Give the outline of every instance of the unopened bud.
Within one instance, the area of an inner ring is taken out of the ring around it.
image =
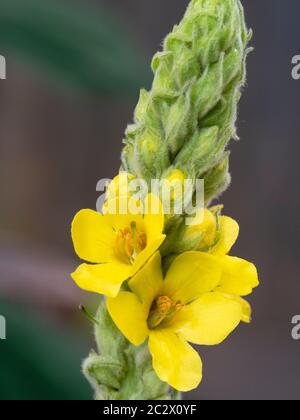
[[[194,223],[191,225],[183,224],[177,240],[174,246],[173,252],[179,253],[193,250],[206,251],[215,244],[217,233],[217,219],[215,214],[211,211],[207,209],[199,209],[195,217]]]
[[[130,192],[129,187],[129,185],[130,181],[134,180],[135,178],[136,177],[124,171],[121,171],[118,176],[116,176],[108,186],[106,196],[107,200],[111,200],[124,196],[128,196]]]

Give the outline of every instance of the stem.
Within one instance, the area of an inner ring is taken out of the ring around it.
[[[158,378],[152,366],[152,358],[148,349],[148,343],[144,343],[142,346],[136,347],[129,343],[119,331],[113,322],[106,308],[104,299],[100,305],[97,315],[97,324],[95,324],[95,335],[98,351],[92,351],[88,358],[83,362],[83,372],[95,391],[95,398],[99,400],[163,400],[180,399],[178,393],[172,391],[169,386]]]

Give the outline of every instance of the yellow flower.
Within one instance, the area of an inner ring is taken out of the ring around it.
[[[75,216],[72,226],[72,237],[75,250],[80,258],[93,264],[81,264],[71,276],[80,288],[112,297],[117,295],[123,282],[136,274],[157,250],[165,239],[164,231],[164,216],[160,200],[155,195],[149,194],[142,206],[140,201],[136,200],[133,212],[131,208],[133,197],[120,197],[107,201],[105,207],[105,215],[91,210],[82,210]],[[123,207],[125,203],[125,212]]]
[[[215,290],[221,283],[222,268],[215,257],[211,255],[195,251],[185,253],[176,258],[169,270],[164,281],[161,269],[161,258],[159,252],[154,255],[148,263],[128,283],[130,291],[123,291],[115,298],[108,298],[107,303],[107,308],[114,322],[129,341],[136,346],[140,345],[149,337],[149,347],[153,360],[153,367],[161,380],[166,382],[179,391],[188,391],[197,387],[202,379],[202,363],[198,354],[189,343],[201,345],[216,345],[222,342],[239,324],[243,315],[241,304],[231,297]]]
[[[182,244],[198,243],[197,250],[202,252],[206,252],[216,256],[223,269],[221,283],[218,287],[218,291],[225,293],[240,303],[243,309],[243,321],[247,323],[251,322],[251,308],[248,302],[241,298],[252,293],[252,290],[259,285],[257,270],[254,264],[242,259],[228,255],[239,236],[239,225],[235,220],[229,217],[220,215],[223,206],[217,206],[210,209],[199,210],[197,211],[194,224],[190,226],[186,226],[182,236],[179,241]]]
[[[253,289],[259,285],[257,270],[254,264],[238,257],[229,256],[230,251],[237,240],[239,235],[239,224],[233,219],[226,216],[220,216],[220,222],[219,233],[214,245],[210,248],[209,252],[217,258],[222,267],[222,276],[220,285],[217,290],[226,294],[240,303],[243,310],[243,322],[249,323],[251,320],[251,308],[248,302],[241,298],[246,296],[252,293]],[[210,229],[209,234],[211,240],[211,231]]]

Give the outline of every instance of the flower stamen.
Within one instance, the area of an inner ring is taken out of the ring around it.
[[[154,302],[151,308],[150,313],[148,319],[148,325],[151,330],[155,328],[164,326],[167,322],[172,320],[176,314],[183,306],[180,301],[175,302],[167,296],[159,296]]]
[[[129,227],[123,228],[125,229],[120,229],[117,233],[116,241],[115,246],[116,244],[116,252],[118,256],[124,261],[129,264],[133,264],[134,261],[138,254],[146,248],[147,244],[147,237],[146,233],[139,229],[138,228],[136,222],[132,222]]]

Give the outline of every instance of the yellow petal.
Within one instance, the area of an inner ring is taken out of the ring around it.
[[[151,331],[149,339],[149,348],[153,358],[153,367],[160,379],[179,391],[186,392],[196,388],[200,383],[202,379],[202,363],[199,355],[190,345],[180,338],[170,330],[163,330]]]
[[[136,346],[140,345],[144,342],[148,335],[147,318],[147,314],[144,309],[137,296],[129,292],[120,292],[118,296],[114,299],[110,298],[107,299],[107,307],[111,317],[116,325],[127,339]]]
[[[114,232],[110,225],[106,223],[105,219],[102,215],[95,211],[89,210],[81,210],[75,217],[72,224],[72,238],[77,255],[82,259],[94,263],[105,263],[115,258],[114,255],[113,245],[115,236]]]
[[[211,251],[212,254],[217,255],[224,255],[228,254],[235,243],[238,237],[239,233],[239,225],[235,220],[231,218],[226,216],[221,216],[221,228],[220,237],[218,242]]]
[[[140,230],[144,230],[143,209],[142,202],[138,199],[133,197],[127,196],[123,196],[113,199],[107,200],[103,209],[104,216],[107,223],[112,227],[115,232],[122,230],[131,226],[132,222],[135,222],[137,226]]]
[[[219,291],[226,293],[231,294],[242,296],[246,296],[252,293],[253,289],[259,285],[257,270],[254,264],[242,259],[234,257],[227,256],[219,258],[223,268],[220,286]]]
[[[130,288],[138,297],[145,307],[148,312],[152,303],[158,296],[162,290],[163,286],[163,278],[161,268],[161,257],[158,251],[141,270],[130,280],[128,284]]]
[[[245,299],[241,298],[237,298],[237,301],[241,304],[242,310],[242,322],[247,323],[247,324],[251,323],[252,317],[252,310],[251,306]]]
[[[115,297],[118,293],[121,287],[122,283],[130,277],[131,266],[129,265],[114,262],[112,263],[92,265],[84,264],[80,265],[76,271],[71,276],[80,288],[87,291],[107,295],[105,296]]]
[[[164,216],[163,207],[160,199],[153,194],[148,194],[145,200],[144,207],[144,223],[148,242],[151,242],[157,238],[157,237],[162,235],[164,228]]]
[[[146,248],[141,252],[138,254],[133,264],[132,269],[131,276],[135,275],[153,255],[160,247],[161,245],[164,241],[166,236],[164,235],[160,235],[151,242],[147,244]]]
[[[221,274],[221,267],[216,258],[208,254],[199,252],[186,252],[175,259],[168,272],[165,281],[164,294],[176,301],[180,301],[184,304],[188,303],[198,298],[202,294],[213,290],[220,284]]]
[[[244,299],[236,295],[224,294],[227,298],[229,298],[233,300],[241,305],[242,313],[242,322],[247,323],[247,324],[251,323],[252,317],[252,309],[250,304]]]
[[[186,306],[178,313],[175,321],[172,327],[183,338],[192,343],[202,345],[217,345],[224,341],[228,336],[240,323],[242,316],[242,309],[239,303],[227,297],[220,293],[215,292],[205,294],[191,304]]]

